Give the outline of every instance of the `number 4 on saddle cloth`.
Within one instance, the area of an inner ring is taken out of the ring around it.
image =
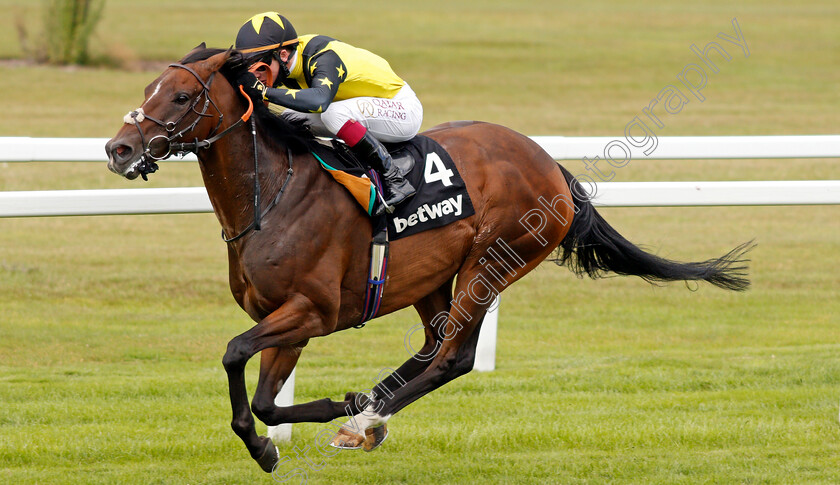
[[[361,328],[365,322],[376,316],[382,296],[387,267],[388,242],[442,226],[473,215],[475,212],[464,182],[449,154],[435,141],[419,134],[411,140],[396,144],[385,144],[392,156],[393,161],[416,190],[416,194],[396,207],[392,214],[385,212],[380,216],[371,216],[374,228],[371,250],[371,264],[362,319],[357,328]],[[320,145],[313,153],[324,169],[346,188],[367,214],[374,214],[378,204],[384,203],[375,191],[382,191],[379,176],[374,170],[367,171],[343,143],[334,140],[332,146]]]

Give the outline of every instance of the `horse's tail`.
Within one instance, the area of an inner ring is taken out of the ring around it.
[[[558,247],[558,256],[555,262],[568,267],[579,276],[586,275],[592,278],[602,277],[605,272],[638,276],[651,283],[684,280],[703,280],[724,289],[739,291],[747,290],[750,283],[747,277],[748,261],[744,256],[754,245],[752,241],[740,245],[721,257],[701,262],[679,262],[666,259],[646,252],[624,238],[601,217],[586,196],[579,182],[565,169],[560,166],[570,188],[577,211],[567,234]]]

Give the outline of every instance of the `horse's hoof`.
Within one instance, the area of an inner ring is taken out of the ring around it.
[[[382,444],[388,436],[387,424],[378,427],[366,429],[365,432],[366,437],[363,446],[364,451],[369,452],[374,450]]]
[[[268,473],[272,473],[279,460],[279,451],[270,439],[265,438],[264,447],[263,451],[260,457],[255,459],[262,469],[262,470]]]
[[[366,440],[365,436],[353,433],[341,427],[338,432],[331,442],[329,446],[345,450],[353,450],[362,448],[362,443]]]

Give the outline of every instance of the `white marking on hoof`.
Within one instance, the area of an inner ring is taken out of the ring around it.
[[[377,413],[372,403],[370,403],[361,414],[356,415],[357,424],[360,429],[367,429],[381,426],[387,423],[392,415],[390,414],[383,416]]]

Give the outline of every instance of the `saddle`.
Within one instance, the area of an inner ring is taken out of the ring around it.
[[[475,212],[464,182],[450,156],[442,146],[430,138],[419,135],[409,141],[397,144],[385,144],[392,157],[392,161],[402,174],[417,190],[416,194],[396,207],[393,213],[374,216],[378,205],[384,205],[379,175],[373,170],[367,170],[344,143],[334,140],[329,144],[320,145],[312,154],[336,181],[344,186],[367,214],[371,216],[374,228],[371,249],[371,261],[362,318],[357,328],[361,327],[378,313],[386,278],[389,242],[427,230],[443,226],[464,218],[472,216]]]
[[[390,214],[385,213],[378,218],[372,216],[376,233],[387,227],[390,241],[448,224],[474,214],[474,209],[463,180],[450,156],[442,146],[432,139],[419,134],[409,141],[385,145],[391,154],[394,164],[417,190],[416,194],[401,204]],[[366,169],[343,142],[331,139],[330,144],[321,144],[313,153],[324,169],[339,183],[343,185],[369,216],[375,213],[378,205],[382,205],[382,187],[377,172]]]
[[[338,139],[330,139],[330,146],[338,158],[338,163],[331,165],[319,159],[323,168],[327,169],[332,177],[345,187],[369,215],[374,214],[383,205],[382,188],[378,175],[375,171],[367,169],[364,165],[353,153],[345,143]],[[385,145],[392,157],[392,162],[404,177],[410,173],[416,164],[416,159],[404,150],[401,144],[395,145]]]

